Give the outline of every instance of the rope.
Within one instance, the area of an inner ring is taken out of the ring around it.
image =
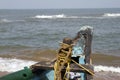
[[[62,79],[66,80],[70,80],[68,79],[70,76],[69,72],[70,74],[70,63],[67,63],[68,65],[66,69],[66,73],[65,71],[64,78]],[[67,75],[68,75],[68,76],[67,77]]]
[[[67,67],[65,72],[64,77],[63,75],[64,80],[68,80],[69,79],[65,78],[66,73],[69,73],[70,71],[70,65],[69,67],[70,63],[71,59],[70,60],[72,49],[72,45],[65,44],[61,44],[60,52],[59,52],[57,56],[57,60],[54,65],[54,71],[55,69],[54,77],[55,75],[54,80],[61,80],[62,75],[61,74],[62,69],[64,68],[67,63],[67,66],[65,67]],[[68,51],[64,50],[67,49],[68,49]]]
[[[79,64],[75,61],[72,59],[72,61],[80,67],[82,68],[93,76],[94,76],[94,72],[92,71],[91,71],[80,64]]]

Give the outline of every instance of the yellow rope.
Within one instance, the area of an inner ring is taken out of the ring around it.
[[[55,61],[54,68],[54,80],[56,80],[57,76],[56,75],[57,67],[57,63]]]
[[[64,75],[64,80],[70,80],[68,79],[66,78],[67,76],[66,76],[68,73],[68,78],[69,78],[70,74],[69,75],[70,71],[70,63],[68,61],[67,65],[68,64],[66,71]]]
[[[60,50],[60,51],[57,56],[57,60],[54,65],[54,80],[61,80],[61,73],[62,69],[66,66],[64,65],[67,64],[66,68],[67,67],[63,78],[65,79],[63,80],[67,80],[69,79],[65,78],[67,73],[71,72],[70,71],[70,65],[69,67],[71,59],[69,58],[71,58],[72,46],[67,44],[62,44]],[[68,51],[64,50],[64,49],[68,48]]]
[[[82,68],[93,76],[95,74],[93,73],[95,72],[91,71],[80,64],[79,64],[75,61],[72,59],[72,61],[80,67]]]

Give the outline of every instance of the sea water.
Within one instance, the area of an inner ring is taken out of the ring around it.
[[[31,64],[37,63],[32,59],[27,61],[25,60],[21,60],[24,56],[23,57],[24,53],[31,53],[31,54],[24,55],[30,57],[32,56],[33,58],[37,57],[33,55],[32,52],[37,49],[53,49],[55,50],[59,48],[59,42],[65,37],[67,37],[74,38],[75,36],[82,26],[90,26],[94,29],[93,33],[92,52],[102,54],[116,56],[120,57],[120,9],[118,8],[112,8],[110,9],[39,9],[31,10],[33,9],[19,10],[8,10],[4,9],[0,10],[0,57],[1,55],[0,62],[0,71],[6,71],[10,72],[18,70],[27,65],[28,66],[33,65]],[[100,65],[94,65],[95,67],[95,72],[97,73],[101,71],[106,72],[112,72],[119,73],[120,75],[120,66],[114,66],[102,65],[98,63]],[[112,63],[114,63],[120,64],[120,60],[114,60],[116,61]],[[112,76],[107,73],[104,73],[104,75],[109,75],[108,77]],[[21,59],[17,59],[16,55],[21,57]],[[17,67],[15,67],[19,64],[21,66]],[[103,73],[99,74],[98,74],[100,77]],[[11,54],[14,57],[10,57]],[[104,80],[106,80],[106,77],[104,77]],[[108,61],[107,63],[111,63],[111,62]],[[8,66],[8,65],[12,65],[13,66]],[[6,57],[7,54],[7,59]]]

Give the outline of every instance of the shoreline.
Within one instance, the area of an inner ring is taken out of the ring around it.
[[[44,50],[38,49],[34,49],[36,50],[24,50],[20,51],[22,50],[12,53],[12,52],[0,54],[1,59],[2,58],[17,59],[27,60],[34,61],[38,62],[42,60],[50,60],[55,59],[57,52],[56,50],[48,49],[46,50],[42,49]],[[119,65],[120,61],[120,56],[118,56],[108,55],[104,53],[102,54],[103,53],[99,53],[95,52],[97,53],[92,53],[91,57],[93,65],[102,65],[109,66],[113,66],[117,67],[120,66],[120,63]]]
[[[24,52],[24,50],[17,53],[4,54],[0,54],[0,57],[3,58],[15,59],[28,60],[28,61],[30,60],[39,62],[41,60],[51,60],[56,57],[56,51],[54,50],[50,50],[51,49],[47,50],[25,50]],[[95,53],[91,55],[91,57],[93,61],[93,65],[99,65],[108,66],[112,66],[116,67],[120,66],[120,58],[119,56],[107,55],[99,53]],[[112,78],[110,79],[109,80],[114,80],[114,78],[116,78],[120,79],[120,73],[119,75],[115,75],[116,73],[115,74],[110,72],[111,73],[107,72],[95,72],[94,80],[108,80],[106,77],[105,76]],[[10,73],[12,72],[4,72],[0,71],[0,77],[1,77]],[[111,77],[112,76],[114,77]]]

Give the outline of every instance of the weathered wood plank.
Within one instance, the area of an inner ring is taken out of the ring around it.
[[[54,63],[49,62],[45,61],[44,61],[37,63],[31,66],[33,69],[37,69],[50,70],[54,70]],[[71,63],[70,66],[70,71],[75,72],[87,72],[85,70],[81,68],[77,65],[75,63]],[[92,71],[93,71],[93,66],[91,65],[81,65],[88,69]],[[67,69],[65,68],[61,69],[63,70]]]

